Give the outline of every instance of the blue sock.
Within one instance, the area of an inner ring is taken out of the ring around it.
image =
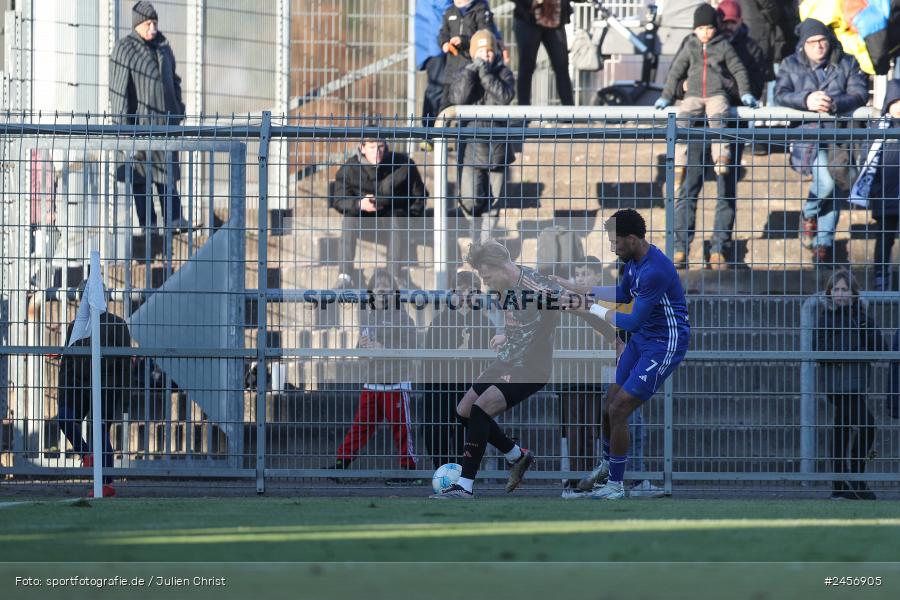
[[[622,483],[624,479],[624,474],[626,469],[627,455],[620,456],[610,455],[609,458],[609,481],[618,483]]]
[[[601,447],[602,453],[601,455],[603,460],[609,461],[610,449],[610,444],[609,440],[601,436]]]

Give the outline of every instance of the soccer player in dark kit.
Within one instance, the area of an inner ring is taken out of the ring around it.
[[[461,462],[462,474],[459,481],[431,497],[442,499],[470,499],[474,497],[473,485],[488,442],[497,448],[511,465],[506,490],[511,493],[521,482],[527,470],[534,464],[535,458],[528,449],[521,448],[502,432],[494,417],[521,403],[545,386],[551,375],[555,332],[560,320],[559,295],[565,292],[556,282],[532,269],[514,264],[506,247],[493,239],[470,245],[467,262],[474,268],[492,292],[491,298],[497,301],[505,319],[504,334],[495,337],[490,345],[498,351],[498,357],[481,374],[457,405],[457,414],[467,430],[465,449]]]

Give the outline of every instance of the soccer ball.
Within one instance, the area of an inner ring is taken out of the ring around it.
[[[435,494],[439,494],[445,489],[457,482],[461,475],[462,468],[459,464],[453,463],[443,465],[436,470],[432,479],[432,486]]]

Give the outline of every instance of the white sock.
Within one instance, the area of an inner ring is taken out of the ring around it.
[[[522,456],[522,452],[520,446],[515,445],[513,449],[506,453],[505,452],[505,457],[507,461],[511,462],[515,462]]]
[[[467,491],[471,493],[473,492],[473,488],[474,480],[462,477],[460,477],[457,482],[457,484],[464,488]]]

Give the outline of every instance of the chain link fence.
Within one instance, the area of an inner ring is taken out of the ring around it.
[[[867,482],[878,493],[896,491],[900,430],[897,420],[896,331],[900,325],[894,258],[874,260],[875,244],[889,229],[835,197],[834,254],[817,262],[803,246],[801,214],[810,182],[791,168],[789,148],[803,143],[847,148],[851,169],[872,142],[895,143],[897,130],[866,127],[865,113],[842,128],[821,128],[811,116],[778,109],[743,110],[721,129],[676,120],[674,113],[598,108],[457,107],[456,117],[441,128],[408,127],[403,119],[272,117],[199,120],[197,125],[157,128],[116,126],[79,114],[52,124],[34,123],[32,115],[7,115],[3,123],[3,253],[0,293],[0,374],[3,388],[2,486],[84,482],[83,439],[73,427],[87,416],[82,403],[87,347],[64,348],[91,249],[99,248],[111,314],[127,325],[128,338],[111,334],[104,348],[109,474],[125,486],[190,478],[203,487],[230,480],[241,489],[333,485],[326,480],[380,486],[385,481],[429,477],[434,467],[457,457],[461,436],[454,404],[495,352],[490,340],[503,332],[502,310],[459,310],[464,301],[487,297],[462,260],[469,242],[489,237],[502,241],[517,263],[581,281],[613,283],[619,275],[601,224],[616,208],[635,207],[647,218],[649,240],[673,257],[689,234],[682,226],[688,193],[696,193],[693,227],[680,272],[687,293],[693,332],[688,358],[633,425],[628,479],[653,482],[665,490],[803,492],[831,490],[832,482]],[[563,314],[556,335],[549,383],[538,394],[503,416],[500,424],[539,456],[532,485],[552,491],[561,479],[577,478],[597,457],[597,409],[615,366],[615,346],[577,317]],[[747,152],[724,175],[716,175],[705,149],[712,142],[767,145],[766,156]],[[503,185],[491,186],[493,168],[473,161],[475,143],[508,145],[515,159],[503,168]],[[847,271],[861,291],[859,303],[837,304],[823,294],[836,271]],[[314,165],[325,175],[282,185],[277,174]],[[483,477],[505,477],[502,455],[488,454]],[[677,144],[687,143],[689,172],[678,180]],[[726,231],[718,214],[723,199],[733,206],[733,224]],[[721,240],[724,265],[713,262],[706,240]],[[434,149],[407,154],[404,149],[428,136]],[[891,275],[885,291],[871,292],[879,273]],[[733,177],[734,199],[722,192],[721,177]],[[365,185],[376,185],[368,211]]]

